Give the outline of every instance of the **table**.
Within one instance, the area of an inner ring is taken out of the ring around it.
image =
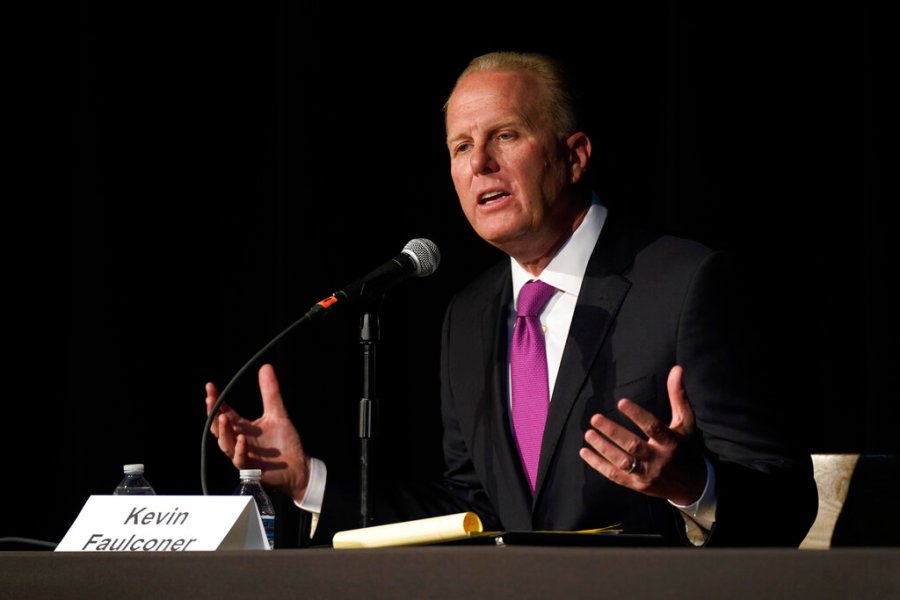
[[[327,548],[260,551],[111,553],[89,552],[0,552],[0,598],[22,600],[33,598],[146,598],[169,600],[175,598],[295,598],[316,599],[395,598],[461,599],[544,598],[554,599],[605,598],[724,598],[736,600],[900,598],[900,548],[845,548],[826,550],[766,549],[600,548],[513,546],[424,546],[416,547],[358,550],[335,550]]]

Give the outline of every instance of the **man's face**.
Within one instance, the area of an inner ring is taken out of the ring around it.
[[[535,247],[544,250],[571,229],[572,176],[568,167],[570,153],[565,141],[560,140],[553,127],[535,77],[526,73],[490,71],[473,73],[460,82],[449,101],[446,116],[447,140],[451,163],[451,175],[465,215],[479,236],[516,258],[522,253],[532,252]]]

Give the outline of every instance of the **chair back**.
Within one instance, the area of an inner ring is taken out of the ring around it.
[[[817,517],[806,537],[800,545],[800,549],[825,549],[838,546],[900,546],[900,461],[896,455],[835,453],[831,454],[812,454],[815,479],[818,491],[819,501]]]

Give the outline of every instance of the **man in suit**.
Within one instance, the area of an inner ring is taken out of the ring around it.
[[[581,127],[564,71],[547,56],[493,52],[474,59],[458,79],[445,107],[451,174],[464,214],[478,235],[510,256],[453,297],[443,327],[441,364],[445,475],[441,485],[385,496],[386,521],[473,509],[491,529],[582,530],[617,524],[627,532],[659,534],[672,543],[736,545],[798,545],[816,516],[816,493],[808,454],[794,447],[781,422],[776,396],[760,369],[741,306],[741,289],[729,257],[691,241],[628,229],[608,211],[585,183],[592,143]],[[338,508],[347,497],[321,462],[307,456],[283,406],[273,370],[268,365],[259,370],[264,416],[251,423],[223,404],[212,432],[237,467],[262,466],[266,483],[291,496],[300,507],[321,515],[318,534],[322,540],[347,524]],[[543,281],[545,301],[539,311],[542,365],[539,385],[525,388],[513,365],[518,349],[516,308],[528,281]],[[207,384],[208,410],[216,400],[215,386]],[[264,457],[277,447],[278,463]]]

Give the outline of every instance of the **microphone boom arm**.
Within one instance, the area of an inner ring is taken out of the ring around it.
[[[375,303],[380,302],[386,292],[394,285],[412,276],[421,277],[432,274],[437,268],[440,262],[440,253],[436,245],[428,239],[418,238],[409,241],[399,254],[370,273],[320,301],[311,308],[300,318],[280,333],[249,359],[237,372],[223,389],[208,414],[202,435],[200,461],[200,473],[202,494],[209,495],[206,474],[207,452],[207,438],[213,422],[224,399],[235,383],[253,364],[286,335],[304,323],[328,314],[332,306],[359,303],[364,311],[369,311]]]

